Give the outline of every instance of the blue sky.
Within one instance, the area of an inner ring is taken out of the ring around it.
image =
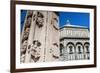
[[[20,12],[21,16],[21,32],[22,30],[23,26],[26,14],[27,11],[25,10],[21,10],[21,14]]]
[[[66,24],[67,20],[69,20],[72,25],[76,25],[88,27],[89,29],[89,24],[90,24],[89,20],[90,14],[89,13],[85,13],[73,12],[59,12],[60,26],[60,27]]]
[[[60,21],[59,26],[61,27],[66,24],[67,20],[69,20],[72,25],[76,25],[88,27],[89,29],[90,24],[89,20],[90,22],[90,17],[89,19],[90,15],[91,14],[87,13],[73,12],[59,12],[59,21],[60,19],[59,23]],[[22,30],[24,21],[26,13],[26,10],[21,10],[21,32]]]

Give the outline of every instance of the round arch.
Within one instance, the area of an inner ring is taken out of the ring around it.
[[[64,46],[61,42],[60,44],[60,56],[64,55],[63,54]]]
[[[73,54],[75,51],[75,46],[73,42],[70,42],[66,45],[67,51],[69,54]]]
[[[80,54],[84,52],[84,47],[82,43],[81,42],[77,42],[76,45],[76,51],[79,55]]]
[[[85,42],[84,45],[84,52],[89,53],[90,52],[89,49],[90,43],[89,42]]]

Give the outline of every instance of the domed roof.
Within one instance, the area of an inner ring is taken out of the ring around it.
[[[76,25],[72,25],[69,20],[67,20],[65,25],[62,27],[60,28],[72,27],[82,28],[86,28],[88,27]]]

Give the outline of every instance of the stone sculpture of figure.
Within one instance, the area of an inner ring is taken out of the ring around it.
[[[26,24],[27,27],[30,27],[32,19],[33,11],[31,10],[29,11],[28,12]]]
[[[59,60],[60,55],[60,51],[57,43],[53,43],[53,45],[51,49],[50,50],[51,56],[52,54],[53,61],[55,61]]]
[[[26,27],[24,32],[23,39],[24,39],[28,38],[29,34],[29,32],[30,28],[28,27]]]
[[[21,63],[24,63],[25,57],[27,46],[27,40],[24,40],[22,45],[21,52]]]
[[[36,24],[37,24],[39,28],[43,26],[44,18],[43,20],[44,17],[42,13],[38,12],[37,11],[37,15]]]
[[[40,52],[41,48],[39,47],[41,47],[41,43],[37,40],[33,41],[33,45],[32,43],[30,54],[31,52],[31,62],[37,62],[40,58]]]
[[[28,19],[27,17],[26,26],[30,27],[32,18],[30,16]]]

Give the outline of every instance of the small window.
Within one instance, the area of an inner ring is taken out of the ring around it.
[[[89,53],[89,46],[86,46],[86,52]]]
[[[81,50],[81,46],[78,46],[78,53],[81,54],[82,53]]]
[[[73,49],[72,51],[73,47],[71,46],[69,46],[69,51],[70,49],[69,53],[72,54],[73,54]]]
[[[61,57],[64,53],[63,54],[64,47],[61,43],[60,46],[60,55]]]

